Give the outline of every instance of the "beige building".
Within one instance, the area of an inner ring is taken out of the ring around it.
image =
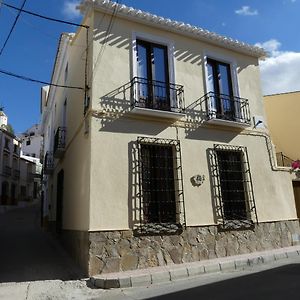
[[[83,1],[80,6],[84,15],[83,26],[74,34],[61,34],[52,76],[52,84],[70,86],[66,88],[54,86],[43,88],[41,101],[42,119],[42,131],[44,135],[44,215],[62,237],[73,255],[88,274],[102,273],[194,261],[292,245],[299,241],[299,227],[289,169],[277,167],[272,144],[263,122],[264,118],[263,99],[260,85],[258,61],[266,55],[262,49],[188,25],[153,15],[109,1]]]
[[[268,128],[272,139],[276,147],[276,153],[282,153],[283,157],[282,159],[281,155],[278,155],[279,160],[278,164],[290,166],[291,160],[295,160],[300,159],[300,142],[297,137],[299,134],[299,128],[298,119],[300,111],[300,91],[278,94],[264,96],[264,103],[266,112]]]
[[[298,138],[299,132],[298,116],[300,111],[300,91],[294,91],[296,92],[291,92],[264,96],[264,102],[268,127],[272,140],[275,146],[278,164],[279,166],[291,167],[292,162],[300,159],[300,142]],[[292,182],[294,193],[298,219],[300,216],[300,173],[296,172],[292,178]]]

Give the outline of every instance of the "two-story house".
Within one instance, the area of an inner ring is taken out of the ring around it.
[[[80,8],[84,16],[82,25],[75,34],[61,34],[52,76],[52,86],[43,88],[41,101],[42,119],[42,131],[44,135],[44,178],[45,212],[52,227],[60,234],[73,255],[88,274],[102,273],[201,260],[287,246],[298,243],[299,228],[289,170],[277,167],[271,141],[262,121],[264,117],[258,60],[266,55],[264,50],[190,25],[163,18],[109,1],[82,1]]]

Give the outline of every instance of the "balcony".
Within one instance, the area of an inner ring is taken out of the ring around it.
[[[55,135],[54,144],[54,157],[57,158],[61,158],[63,155],[65,151],[66,137],[66,128],[64,127],[58,127],[58,128]]]
[[[145,79],[145,78],[136,77],[131,81],[132,89],[132,113],[136,113],[138,114],[165,118],[174,119],[180,119],[185,117],[184,94],[184,90],[182,85],[180,85]]]
[[[7,177],[11,176],[12,172],[12,168],[6,165],[4,165],[3,168],[3,172],[4,176],[9,176]]]
[[[16,181],[17,180],[20,178],[20,170],[14,169],[13,172],[13,177]]]
[[[47,152],[44,159],[43,171],[45,175],[49,175],[53,173],[54,167],[53,153],[48,151]]]
[[[251,124],[250,112],[248,99],[232,96],[220,94],[209,92],[203,98],[204,104],[205,102],[206,118],[207,122],[214,124],[221,125],[236,127],[240,127],[241,128],[250,126]]]

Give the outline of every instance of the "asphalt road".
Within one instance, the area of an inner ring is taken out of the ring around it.
[[[291,264],[260,272],[213,283],[164,295],[153,297],[148,299],[166,300],[187,299],[230,300],[279,300],[300,299],[300,264]]]
[[[83,277],[79,270],[71,259],[64,250],[50,234],[43,231],[39,226],[40,218],[39,214],[40,210],[39,205],[32,205],[34,206],[23,208],[18,208],[0,215],[0,283],[9,282],[16,282],[57,279],[66,280],[76,279]]]

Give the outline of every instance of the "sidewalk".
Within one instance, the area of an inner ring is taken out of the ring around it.
[[[275,261],[282,260],[289,258],[293,258],[300,257],[300,245],[295,246],[271,250],[261,252],[257,252],[241,255],[212,259],[203,261],[158,267],[123,272],[103,274],[91,277],[91,282],[95,287],[103,289],[119,288],[138,287],[147,286],[158,283],[163,283],[180,279],[185,279],[191,277],[200,276],[204,274],[220,272],[227,272],[243,270],[256,265],[269,264]]]

